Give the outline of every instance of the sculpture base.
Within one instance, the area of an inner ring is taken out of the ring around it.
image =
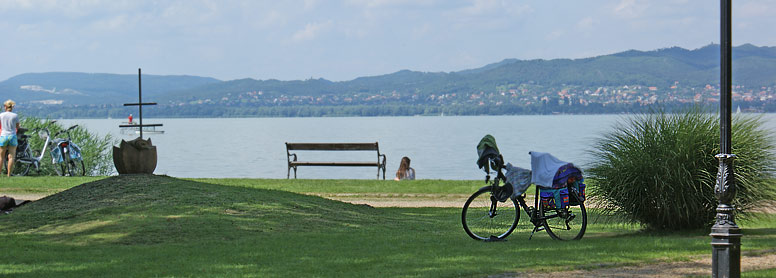
[[[153,174],[157,164],[157,152],[150,139],[145,140],[139,137],[129,142],[122,140],[119,147],[113,147],[113,154],[114,166],[119,174]]]

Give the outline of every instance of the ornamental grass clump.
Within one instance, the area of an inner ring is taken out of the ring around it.
[[[616,124],[613,130],[602,135],[592,151],[594,161],[586,173],[597,182],[589,189],[591,197],[610,213],[623,216],[632,221],[640,223],[651,229],[679,230],[706,227],[714,223],[717,203],[714,192],[719,161],[714,156],[720,153],[720,133],[718,116],[695,109],[673,115],[662,112],[633,116]],[[735,116],[732,123],[732,153],[738,157],[734,161],[737,194],[734,201],[738,216],[747,217],[753,208],[766,206],[765,200],[773,200],[776,195],[773,184],[773,173],[776,160],[774,143],[771,132],[763,128],[762,117],[744,116]]]

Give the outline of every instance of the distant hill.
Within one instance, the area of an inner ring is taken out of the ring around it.
[[[394,92],[396,96],[392,103],[415,105],[418,98],[427,99],[446,94],[468,95],[483,92],[496,92],[505,88],[518,88],[546,92],[572,86],[576,88],[593,88],[605,86],[639,85],[666,88],[678,83],[686,87],[700,87],[717,84],[719,77],[719,45],[709,45],[698,49],[690,50],[674,47],[650,51],[631,50],[614,54],[580,59],[524,60],[508,59],[478,68],[454,72],[423,72],[404,70],[384,75],[361,77],[352,80],[335,82],[323,79],[295,80],[291,81],[243,79],[224,81],[206,77],[143,75],[144,99],[162,104],[199,104],[229,99],[229,105],[271,107],[274,103],[234,100],[242,94],[260,92],[262,97],[287,97],[302,96],[310,98],[329,97],[333,106],[354,95],[380,95],[384,99],[389,99]],[[51,104],[74,105],[119,105],[136,100],[137,75],[73,73],[53,73],[27,73],[0,82],[0,93],[19,102],[47,106],[46,111],[52,111]],[[755,87],[776,85],[776,47],[762,47],[746,44],[733,48],[733,84]],[[298,105],[316,105],[313,101]],[[414,95],[415,99],[407,99],[408,95]],[[422,105],[435,105],[432,101]]]
[[[581,59],[526,60],[508,59],[479,68],[454,72],[421,72],[406,70],[380,76],[360,77],[350,81],[334,82],[322,79],[299,81],[258,80],[246,79],[228,81],[172,92],[161,97],[168,101],[210,98],[219,98],[226,95],[251,91],[262,91],[269,94],[314,96],[324,94],[378,93],[395,91],[403,93],[452,93],[492,91],[498,86],[512,84],[535,84],[545,86],[557,86],[570,85],[587,87],[629,85],[668,87],[679,81],[682,85],[703,87],[707,84],[717,84],[719,77],[719,45],[709,45],[702,48],[691,50],[675,47],[649,51],[632,50],[614,54]],[[749,86],[776,86],[776,47],[759,47],[746,43],[733,49],[734,83]]]
[[[95,73],[54,72],[48,73],[28,73],[15,76],[0,83],[0,90],[6,98],[10,98],[20,102],[27,102],[54,103],[59,102],[70,105],[101,104],[111,104],[137,101],[138,85],[137,75],[127,75]],[[188,89],[221,82],[217,79],[207,77],[142,75],[143,95],[152,99],[169,92]]]

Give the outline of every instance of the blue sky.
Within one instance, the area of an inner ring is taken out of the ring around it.
[[[290,80],[320,78],[338,81],[359,77],[386,74],[405,69],[421,71],[446,72],[479,67],[508,58],[529,59],[580,58],[614,53],[631,49],[648,50],[674,46],[692,49],[719,42],[719,1],[707,0],[584,0],[530,1],[508,0],[347,0],[340,1],[180,0],[155,1],[133,0],[0,0],[0,81],[27,72],[69,71],[132,74],[140,67],[147,74],[208,76],[224,80],[244,78]],[[760,46],[776,46],[776,0],[734,0],[733,5],[733,45],[750,43]]]

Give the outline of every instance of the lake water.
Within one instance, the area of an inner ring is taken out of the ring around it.
[[[525,116],[461,116],[274,118],[178,119],[144,119],[144,124],[162,123],[165,134],[144,134],[157,148],[159,162],[155,173],[179,177],[286,178],[287,166],[285,142],[379,142],[380,152],[387,155],[386,179],[392,178],[403,156],[410,157],[418,179],[480,179],[485,176],[476,166],[476,145],[485,134],[493,134],[506,161],[521,167],[530,168],[529,151],[549,152],[560,159],[583,166],[592,160],[588,152],[598,136],[611,129],[614,123],[625,118],[621,115],[529,115]],[[376,179],[376,167],[299,167],[297,177],[308,179]],[[118,126],[126,119],[78,119],[60,121],[63,125],[79,124],[98,134],[110,134],[119,139],[130,140],[138,135],[122,135]],[[376,161],[376,152],[320,152],[298,151],[299,161]],[[769,113],[766,117],[769,127],[776,126],[776,117]]]

